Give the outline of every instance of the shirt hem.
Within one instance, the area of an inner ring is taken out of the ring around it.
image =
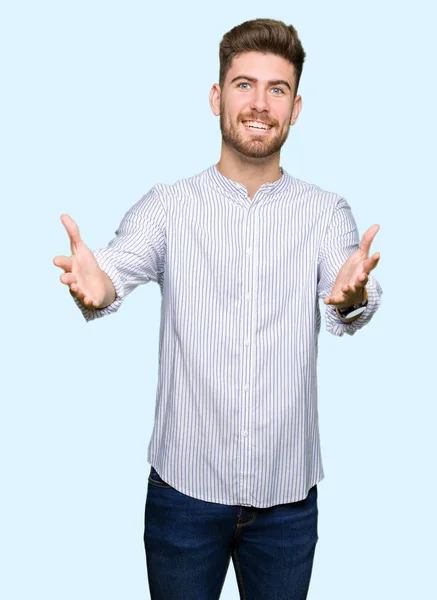
[[[208,502],[221,504],[229,506],[252,506],[255,508],[271,508],[271,507],[303,500],[307,497],[310,489],[315,485],[319,483],[324,479],[325,475],[323,470],[308,487],[306,491],[303,495],[298,494],[296,498],[292,497],[276,501],[254,505],[241,504],[227,501],[222,498],[213,497],[213,498],[202,495],[193,495],[193,493],[169,480],[165,473],[161,474],[154,464],[154,459],[149,459],[148,457],[147,461],[157,472],[162,479],[177,491],[192,498]]]

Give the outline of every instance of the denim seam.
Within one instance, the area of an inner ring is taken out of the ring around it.
[[[234,553],[236,574],[241,586],[242,596],[241,600],[245,600],[247,599],[246,592],[243,582],[242,574],[238,557],[237,549],[235,546],[233,552]]]
[[[161,483],[150,479],[150,477],[149,476],[148,481],[149,483],[157,487],[167,488],[171,488],[172,487],[168,484],[164,482]]]

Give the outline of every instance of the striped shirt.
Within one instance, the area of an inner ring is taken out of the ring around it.
[[[214,165],[194,176],[169,184],[157,184],[127,211],[108,246],[93,252],[97,261],[113,282],[117,296],[112,304],[102,309],[89,309],[73,298],[87,322],[114,313],[139,283],[158,282],[162,296],[159,342],[159,366],[154,425],[146,459],[169,485],[189,496],[210,502],[263,508],[304,499],[310,488],[324,478],[319,437],[316,367],[321,318],[318,299],[329,296],[341,265],[359,247],[359,233],[349,205],[343,197],[293,177],[281,167],[281,178],[261,186],[251,201],[245,186],[226,177]],[[331,305],[323,305],[327,330],[336,336],[351,335],[367,324],[381,303],[382,288],[374,276],[368,275],[368,306],[362,315],[348,325],[342,322]]]

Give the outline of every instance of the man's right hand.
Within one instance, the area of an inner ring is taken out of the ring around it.
[[[66,271],[60,277],[61,282],[69,286],[70,294],[79,299],[84,306],[90,308],[103,308],[112,303],[116,296],[115,290],[111,280],[99,266],[93,253],[80,238],[79,228],[73,219],[65,214],[61,214],[61,220],[66,229],[70,239],[71,256],[55,256],[53,263]]]

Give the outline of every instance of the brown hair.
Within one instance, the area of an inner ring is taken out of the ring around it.
[[[250,51],[269,52],[283,57],[293,64],[296,86],[295,91],[296,95],[306,54],[298,37],[296,29],[291,25],[286,25],[283,21],[262,18],[246,21],[234,27],[224,35],[220,43],[219,52],[220,69],[219,74],[219,84],[222,90],[227,73],[231,67],[233,58],[244,52]]]

